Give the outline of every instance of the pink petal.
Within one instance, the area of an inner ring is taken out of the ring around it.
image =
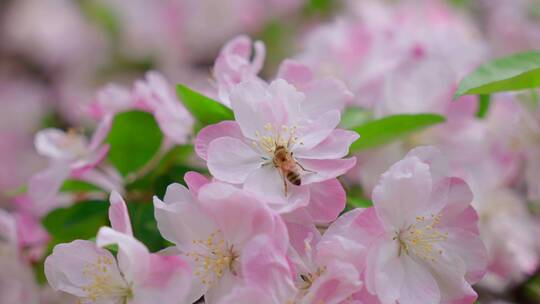
[[[300,150],[295,153],[295,157],[307,159],[336,159],[344,157],[348,154],[350,145],[357,140],[360,136],[355,132],[341,129],[337,129],[332,131],[328,137],[314,147],[308,150]]]
[[[396,303],[400,297],[401,289],[406,279],[405,274],[404,266],[397,254],[398,252],[397,242],[393,241],[388,241],[383,238],[379,238],[376,242],[371,245],[366,258],[365,285],[368,291],[372,294],[376,294],[382,303]]]
[[[374,207],[365,209],[355,209],[340,216],[327,230],[323,236],[317,247],[318,254],[317,258],[320,264],[324,264],[329,263],[334,260],[338,260],[355,265],[360,272],[365,268],[365,261],[368,248],[385,232],[381,223],[377,216]]]
[[[351,296],[361,288],[362,284],[360,280],[360,275],[354,266],[350,264],[343,263],[339,261],[334,262],[326,265],[326,270],[320,277],[316,279],[313,285],[309,288],[309,292],[303,297],[306,299],[312,299],[314,303],[337,304],[341,303]]]
[[[302,112],[311,117],[317,117],[327,112],[336,110],[341,111],[344,109],[345,105],[349,103],[353,100],[354,96],[347,88],[343,82],[333,77],[327,77],[325,78],[315,80],[308,84],[303,90],[306,95],[306,100],[302,106]]]
[[[234,112],[236,120],[244,136],[252,140],[257,140],[256,133],[264,131],[264,126],[268,123],[277,122],[277,119],[274,118],[273,111],[272,97],[267,84],[260,81],[250,80],[242,82],[234,87],[231,93],[231,106]]]
[[[444,252],[457,256],[465,263],[466,271],[466,279],[469,284],[475,284],[483,277],[486,271],[488,259],[486,248],[479,235],[459,228],[443,228],[440,233],[449,233],[445,241],[441,243]]]
[[[134,291],[132,302],[137,304],[154,303],[154,302],[175,304],[181,302],[187,302],[186,298],[190,289],[192,278],[191,271],[186,263],[178,256],[163,256],[155,254],[151,254],[150,259],[150,271],[144,283]]]
[[[143,283],[148,275],[150,270],[150,254],[147,248],[139,241],[132,236],[121,233],[108,227],[102,227],[98,232],[96,239],[96,243],[100,247],[117,244],[119,248],[118,253],[118,260],[119,268],[127,282],[133,282],[137,285]]]
[[[292,149],[295,154],[304,154],[309,155],[309,151],[330,136],[340,121],[340,112],[336,110],[325,113],[321,115],[314,120],[305,125],[298,128],[300,134],[297,142]]]
[[[117,191],[113,191],[110,196],[109,219],[111,223],[111,227],[117,231],[128,235],[133,236],[133,234],[129,215],[126,203]]]
[[[188,187],[190,192],[195,196],[197,196],[200,188],[210,182],[208,178],[198,172],[190,171],[191,172],[187,172],[184,176],[184,180],[186,183]]]
[[[436,180],[440,179],[446,176],[450,170],[447,160],[443,156],[442,152],[437,148],[433,146],[421,146],[413,149],[409,151],[405,157],[416,157],[425,163],[429,165],[431,171],[432,179]]]
[[[238,287],[236,288],[218,302],[218,304],[251,304],[255,303],[264,304],[280,304],[275,302],[269,294],[262,289],[255,288],[245,286],[247,287]]]
[[[260,234],[267,234],[274,237],[280,248],[285,248],[288,241],[284,224],[279,216],[274,214],[255,196],[246,191],[224,183],[209,183],[199,190],[199,200],[205,211],[212,216],[213,220],[228,241],[233,244],[243,244],[249,240],[254,236]],[[237,216],[242,213],[241,217]]]
[[[185,144],[191,132],[194,121],[190,114],[178,100],[171,86],[162,74],[151,71],[146,74],[146,81],[137,81],[135,85],[134,92],[135,97],[138,103],[147,106],[154,114],[158,123],[164,134],[175,143],[180,144]]]
[[[82,288],[93,284],[93,278],[83,273],[84,267],[105,267],[109,275],[110,283],[118,283],[123,284],[123,280],[115,260],[111,253],[104,249],[97,247],[93,242],[80,240],[76,240],[70,243],[57,245],[54,249],[53,252],[45,261],[45,274],[50,285],[53,289],[58,290],[83,298],[88,295]],[[112,262],[112,264],[98,263],[98,259],[105,259]]]
[[[446,186],[440,191],[444,191],[443,202],[445,206],[441,213],[441,226],[452,226],[468,230],[474,233],[478,234],[478,217],[475,211],[470,205],[473,198],[473,194],[467,184],[461,178],[446,178],[438,183]]]
[[[206,239],[208,235],[217,230],[210,217],[203,212],[198,204],[185,187],[179,184],[172,184],[167,187],[164,202],[154,196],[154,209],[159,231],[164,238],[178,245],[191,244],[192,240],[201,239]]]
[[[407,255],[402,255],[400,259],[403,266],[404,276],[403,284],[401,287],[400,294],[398,299],[399,303],[407,304],[426,303],[440,303],[443,299],[437,282],[425,266],[419,264]],[[386,268],[381,271],[390,271],[390,268]],[[380,281],[382,286],[385,281]],[[378,292],[377,293],[380,297],[382,293]]]
[[[287,194],[285,191],[284,178],[280,175],[280,171],[271,165],[266,165],[254,171],[249,175],[244,184],[244,189],[254,193],[265,200],[264,201],[270,205],[270,207],[280,213],[287,213],[308,205],[309,203],[309,188],[304,186],[296,186],[287,181]]]
[[[249,146],[242,141],[238,139],[230,137],[221,137],[212,141],[208,148],[208,167],[213,176],[220,180],[232,183],[243,183],[251,173],[260,167],[263,161],[260,155],[257,153]]]
[[[195,140],[194,145],[195,150],[198,156],[207,161],[207,155],[208,147],[213,140],[222,137],[231,137],[241,139],[245,138],[244,137],[237,122],[231,121],[225,121],[208,126],[199,131]]]
[[[348,171],[354,166],[356,162],[356,157],[345,159],[332,159],[328,160],[310,159],[297,159],[299,163],[305,170],[302,174],[302,184],[305,185],[313,183],[320,182],[335,178],[346,173]]]
[[[94,168],[103,161],[106,157],[108,153],[110,147],[108,144],[100,147],[95,151],[91,151],[91,154],[83,158],[77,160],[71,163],[72,175],[77,176],[83,175],[90,170]]]
[[[298,88],[302,88],[313,80],[313,73],[309,67],[295,60],[289,59],[285,59],[282,63],[279,68],[276,78],[284,79],[288,82],[294,85]]]
[[[71,158],[71,154],[65,149],[62,148],[62,144],[66,141],[67,134],[63,131],[58,129],[50,128],[49,129],[45,129],[38,132],[35,137],[34,144],[38,153],[43,156],[50,158],[57,159],[67,159]]]
[[[36,174],[30,178],[28,186],[28,193],[30,197],[37,205],[41,205],[40,209],[48,207],[43,205],[50,203],[53,198],[58,194],[60,189],[64,182],[68,177],[70,173],[69,165],[64,162],[53,162],[46,170]]]
[[[416,222],[416,216],[420,216],[426,214],[438,214],[438,210],[434,210],[430,200],[432,185],[431,175],[428,165],[422,162],[416,157],[408,157],[393,165],[390,169],[383,174],[378,184],[373,191],[373,203],[381,220],[389,230],[394,230],[398,231]]]
[[[96,150],[101,146],[108,135],[111,127],[112,127],[112,116],[107,116],[102,119],[94,132],[90,142],[89,149],[94,151]]]
[[[346,200],[346,195],[342,185],[337,179],[331,179],[323,182],[310,184],[310,200],[309,204],[306,208],[316,223],[328,223],[334,221],[343,210],[345,208]]]

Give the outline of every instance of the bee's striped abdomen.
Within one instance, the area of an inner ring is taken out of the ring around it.
[[[301,184],[301,179],[300,175],[296,172],[292,171],[289,171],[286,176],[287,180],[293,184],[293,185],[300,186]]]

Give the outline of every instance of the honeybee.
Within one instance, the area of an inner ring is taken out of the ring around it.
[[[274,152],[273,162],[274,166],[278,169],[283,180],[285,195],[286,197],[288,190],[288,186],[287,181],[294,185],[299,186],[301,185],[301,174],[300,169],[307,172],[312,172],[303,168],[293,157],[293,153],[288,151],[286,147],[282,146],[277,146]]]

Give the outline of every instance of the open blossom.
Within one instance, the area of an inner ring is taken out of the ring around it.
[[[144,245],[133,237],[131,225],[126,204],[117,192],[112,192],[111,197],[111,206],[109,210],[109,217],[112,227],[102,227],[99,231],[97,237],[97,245],[91,241],[77,240],[70,243],[57,245],[45,262],[45,271],[49,284],[56,290],[60,290],[78,297],[81,303],[147,303],[151,302],[168,303],[175,303],[182,302],[188,291],[191,279],[190,270],[186,263],[178,256],[167,256],[150,253]],[[118,244],[118,260],[103,246]]]
[[[362,270],[367,291],[377,296],[381,303],[471,303],[477,297],[471,286],[482,278],[486,267],[486,250],[478,235],[477,214],[471,206],[472,194],[467,185],[460,178],[446,177],[444,162],[434,149],[427,147],[422,147],[411,151],[405,158],[392,166],[381,178],[373,193],[373,207],[368,209],[357,209],[345,215],[330,227],[324,247],[326,251],[344,248],[350,256],[344,255],[344,260],[350,260]]]
[[[209,182],[197,174],[189,173],[185,178],[190,190],[178,184],[173,184],[168,187],[163,201],[154,197],[155,214],[161,234],[176,245],[177,250],[185,257],[192,266],[194,275],[192,289],[186,302],[193,303],[204,294],[206,303],[216,303],[234,287],[244,281],[244,275],[240,266],[251,254],[249,250],[251,243],[261,236],[266,238],[267,254],[280,256],[285,255],[288,241],[286,229],[279,216],[275,215],[256,197],[245,191],[224,183]]]
[[[210,171],[215,178],[233,184],[243,185],[243,188],[263,197],[272,207],[281,212],[288,212],[308,204],[310,192],[310,184],[327,181],[345,173],[355,164],[355,158],[342,159],[347,155],[350,144],[358,138],[357,133],[336,128],[340,120],[340,105],[334,105],[322,94],[317,95],[304,93],[283,79],[277,79],[269,84],[255,80],[244,81],[233,88],[230,101],[237,121],[226,121],[206,127],[199,133],[195,143],[196,152],[202,158],[206,160]]]
[[[103,143],[110,128],[110,120],[103,120],[96,130],[90,141],[84,136],[73,130],[67,132],[52,128],[40,131],[35,138],[35,146],[39,154],[48,158],[49,162],[48,168],[36,174],[30,179],[28,192],[31,199],[44,209],[49,208],[48,204],[53,202],[66,178],[72,178],[82,180],[96,185],[108,191],[122,191],[122,179],[114,168],[104,163],[105,158],[109,149],[109,145]]]

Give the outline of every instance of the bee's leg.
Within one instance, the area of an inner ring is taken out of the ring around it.
[[[296,163],[303,171],[311,173],[317,173],[314,171],[308,170],[303,167],[299,162],[295,161]]]
[[[287,196],[288,192],[288,188],[287,181],[282,171],[280,170],[278,170],[282,178],[284,187],[284,191],[285,197]]]

